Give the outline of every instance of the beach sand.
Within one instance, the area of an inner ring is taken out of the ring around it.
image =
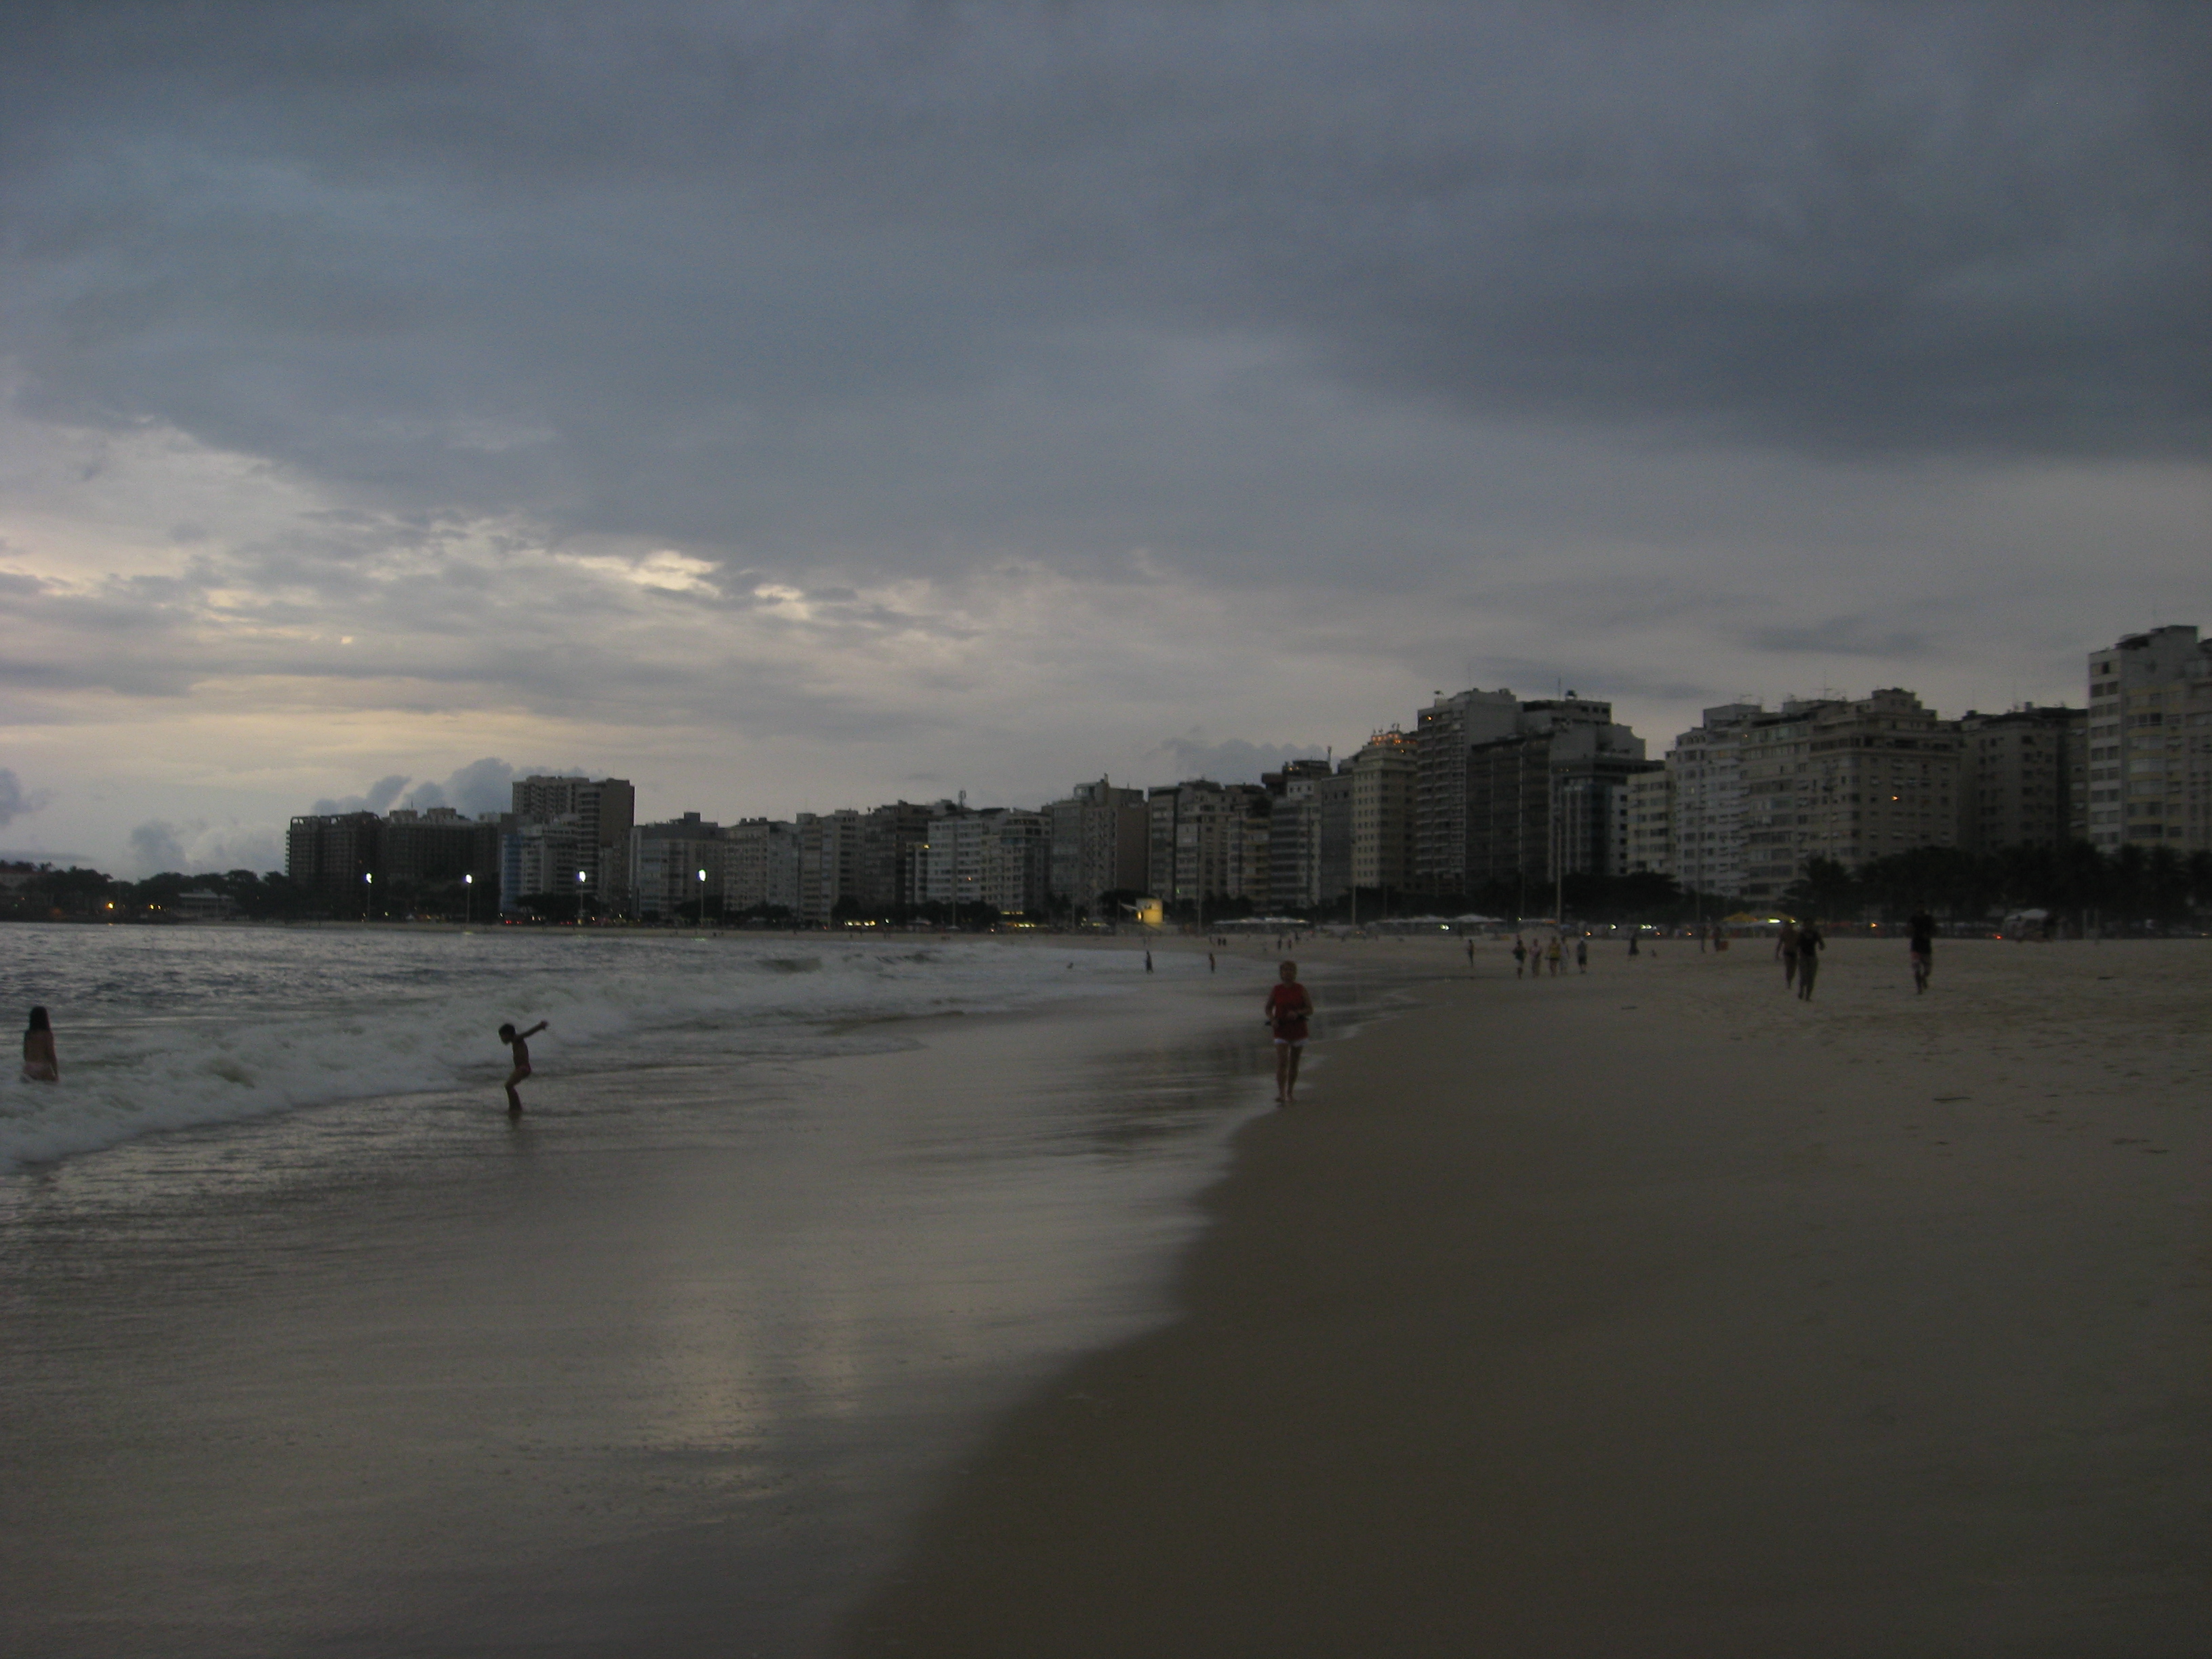
[[[917,1656],[1354,1655],[1668,1656],[2196,1656],[2212,1650],[2212,1328],[2205,1185],[2212,1150],[2212,946],[2196,942],[1942,945],[1931,994],[1915,998],[1899,941],[1839,940],[1828,952],[1814,1002],[1790,1000],[1761,941],[1713,957],[1677,942],[1637,963],[1607,944],[1587,975],[1516,983],[1502,946],[1486,944],[1472,974],[1449,942],[1307,946],[1309,960],[1356,959],[1400,977],[1421,1006],[1324,1052],[1296,1108],[1248,1124],[1180,1281],[1181,1319],[1057,1375],[944,1484],[896,1574],[847,1630],[848,1652]]]

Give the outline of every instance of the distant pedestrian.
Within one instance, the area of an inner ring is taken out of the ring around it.
[[[1820,953],[1825,947],[1825,939],[1814,921],[1808,920],[1797,930],[1798,957],[1797,970],[1798,1000],[1811,1000],[1820,963]]]
[[[1577,938],[1575,947],[1575,958],[1578,973],[1586,974],[1589,957],[1588,939],[1586,936]]]
[[[1799,963],[1798,934],[1794,921],[1785,921],[1782,925],[1778,936],[1775,956],[1784,964],[1786,989],[1794,986],[1797,976]]]
[[[513,1024],[502,1024],[497,1031],[501,1040],[510,1048],[514,1067],[505,1083],[510,1117],[519,1117],[524,1109],[516,1085],[533,1074],[526,1038],[547,1029],[549,1022],[542,1021],[526,1031],[518,1032]]]
[[[1475,954],[1475,944],[1470,936],[1465,942],[1465,952],[1470,974],[1474,972]]]
[[[1148,974],[1154,971],[1154,966],[1152,953],[1147,945],[1144,953],[1144,969]]]
[[[1523,968],[1528,954],[1528,951],[1522,937],[1516,933],[1510,952],[1516,964],[1516,979],[1521,979],[1523,975]]]
[[[1912,915],[1907,922],[1910,932],[1909,957],[1917,994],[1925,994],[1932,971],[1932,945],[1936,923],[1932,915],[1923,909]]]
[[[31,1007],[22,1045],[21,1080],[31,1082],[56,1083],[59,1081],[58,1060],[47,1008],[42,1006]]]
[[[1560,971],[1563,951],[1562,941],[1556,933],[1548,942],[1545,953],[1549,975],[1555,978]]]
[[[1632,958],[1637,958],[1640,955],[1639,933],[1632,929],[1629,942],[1628,956]]]
[[[1216,972],[1216,957],[1214,951],[1209,951],[1208,954],[1209,973]]]
[[[1698,924],[1694,931],[1698,943],[1700,953],[1705,953],[1707,948],[1707,932],[1705,924]]]

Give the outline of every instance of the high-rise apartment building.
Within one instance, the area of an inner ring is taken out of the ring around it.
[[[1516,735],[1474,747],[1468,754],[1467,878],[1471,887],[1491,882],[1543,882],[1562,873],[1617,874],[1626,872],[1626,788],[1629,779],[1650,769],[1643,743],[1628,727],[1612,722],[1610,704],[1571,695],[1561,699],[1532,700],[1522,705]]]
[[[1674,874],[1675,799],[1676,772],[1672,763],[1666,763],[1630,777],[1626,783],[1624,843],[1627,873]]]
[[[1957,838],[1960,739],[1954,723],[1943,721],[1908,690],[1885,689],[1861,700],[1790,701],[1777,714],[1753,717],[1741,749],[1744,898],[1776,900],[1814,857],[1829,858],[1854,871],[1866,862],[1922,846],[1954,846]]]
[[[1419,884],[1422,869],[1419,811],[1428,779],[1422,770],[1422,738],[1393,727],[1376,732],[1345,764],[1351,779],[1351,884],[1355,890],[1407,889]],[[1466,729],[1464,706],[1448,711],[1435,725],[1455,732]],[[1465,753],[1462,751],[1456,777],[1460,789],[1465,787]],[[1449,779],[1452,769],[1440,765],[1439,775]],[[1484,697],[1490,694],[1467,693],[1462,698]],[[1462,796],[1461,822],[1463,827],[1465,804]]]
[[[796,823],[799,861],[799,918],[805,922],[821,926],[841,915],[839,905],[863,906],[866,872],[862,814],[848,808],[825,814],[799,814]]]
[[[687,812],[676,820],[634,826],[630,835],[629,888],[635,914],[647,920],[696,918],[722,914],[726,902],[729,844],[718,823],[702,819],[697,812]]]
[[[1439,692],[1432,704],[1419,712],[1413,741],[1417,769],[1413,865],[1408,874],[1412,885],[1431,893],[1462,892],[1469,888],[1468,755],[1473,747],[1510,737],[1518,730],[1522,705],[1509,689],[1486,692],[1472,689],[1448,697]]]
[[[635,823],[635,788],[628,779],[597,779],[538,775],[514,781],[511,786],[512,834],[534,827],[562,833],[541,833],[526,837],[532,845],[511,855],[502,849],[502,868],[514,865],[519,881],[555,880],[562,894],[575,887],[589,905],[605,909],[626,908],[630,833]],[[520,893],[507,893],[502,875],[502,902],[511,908],[523,895],[555,890],[526,885]]]
[[[2092,844],[2109,853],[2126,845],[2168,847],[2183,853],[2212,849],[2212,641],[2200,641],[2196,626],[2173,625],[2125,637],[2088,656],[2087,832]]]
[[[1146,886],[1149,818],[1143,790],[1115,787],[1103,776],[1098,781],[1076,785],[1066,799],[1051,803],[1045,810],[1049,826],[1049,883],[1052,894],[1088,914],[1097,911],[1101,895],[1110,891],[1142,892]]]
[[[2085,761],[2087,719],[2086,710],[2027,705],[1998,714],[1970,711],[1957,722],[1962,743],[1959,792],[1960,845],[1978,851],[2021,845],[2060,845],[2075,838],[2075,824],[2087,804],[2075,799],[2077,772]]]
[[[496,823],[470,820],[449,807],[396,809],[384,817],[370,811],[295,817],[287,829],[287,873],[295,883],[316,893],[318,903],[334,917],[360,917],[424,906],[459,908],[461,887],[480,888],[487,915],[495,900],[499,874],[500,830]]]
[[[286,874],[293,883],[313,892],[315,902],[339,918],[360,918],[370,914],[374,874],[380,861],[382,821],[374,811],[293,817],[288,828]]]
[[[726,914],[736,915],[754,911],[781,911],[797,915],[800,905],[800,860],[799,828],[794,823],[762,818],[744,819],[725,830],[723,906]]]
[[[1679,735],[1666,763],[1673,782],[1672,874],[1686,891],[1732,896],[1744,892],[1747,876],[1742,817],[1744,810],[1742,746],[1753,720],[1765,712],[1758,702],[1736,702],[1704,709],[1700,726]]]

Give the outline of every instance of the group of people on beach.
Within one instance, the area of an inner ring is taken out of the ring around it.
[[[1516,981],[1525,976],[1531,979],[1559,975],[1568,952],[1562,937],[1555,933],[1547,941],[1528,941],[1516,933],[1510,951],[1514,963]],[[1579,936],[1574,940],[1571,955],[1578,973],[1588,972],[1589,946],[1587,937]],[[1473,943],[1468,947],[1470,967],[1473,962]]]

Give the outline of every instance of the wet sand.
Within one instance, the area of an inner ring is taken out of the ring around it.
[[[2212,1646],[2212,1252],[2205,1221],[2212,1151],[2212,945],[1944,944],[1932,994],[1914,998],[1899,943],[1838,942],[1809,1006],[1789,999],[1763,946],[1707,957],[1676,943],[1638,963],[1606,946],[1588,976],[1516,983],[1501,946],[1486,945],[1471,976],[1450,945],[1309,946],[1405,975],[1424,1006],[1333,1048],[1297,1109],[1248,1124],[1181,1279],[1179,1321],[1067,1369],[1001,1423],[987,1449],[944,1482],[899,1571],[847,1630],[849,1653],[958,1656],[1303,1655],[1721,1656],[2198,1656]]]

